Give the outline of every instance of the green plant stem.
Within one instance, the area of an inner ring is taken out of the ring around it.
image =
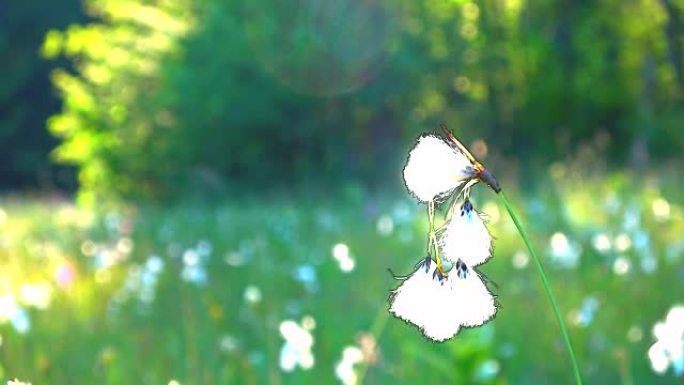
[[[506,208],[525,244],[532,256],[546,292],[552,306],[563,337],[564,341],[572,362],[576,381],[578,385],[582,384],[579,368],[577,362],[569,336],[564,322],[550,284],[542,266],[541,262],[530,241],[518,217],[505,196],[502,190],[497,193]]]
[[[372,325],[369,332],[371,336],[375,339],[376,347],[379,345],[379,341],[382,334],[389,318],[390,318],[387,309],[383,306],[378,312]],[[369,368],[370,363],[368,357],[364,357],[364,359],[357,370],[357,379],[356,384],[362,385],[365,377]]]

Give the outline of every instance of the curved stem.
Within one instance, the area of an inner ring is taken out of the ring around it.
[[[534,249],[518,217],[505,196],[502,190],[497,193],[506,208],[525,244],[532,256],[546,292],[551,304],[562,334],[564,341],[572,362],[576,383],[580,385],[582,384],[579,368],[577,362],[569,336],[564,322],[550,284],[542,266],[541,262]]]
[[[428,236],[429,240],[428,249],[428,253],[430,256],[433,250],[437,269],[442,276],[446,275],[445,274],[439,252],[436,235],[435,228],[435,222],[434,218],[435,212],[435,204],[433,200],[431,200],[428,205],[428,213],[430,230]]]

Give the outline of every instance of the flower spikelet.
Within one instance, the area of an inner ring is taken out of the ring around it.
[[[410,152],[403,173],[405,183],[408,190],[421,202],[427,202],[447,195],[466,181],[474,176],[474,172],[471,162],[463,153],[449,145],[442,139],[435,135],[429,134],[420,137],[417,143]]]
[[[492,247],[492,237],[480,215],[473,207],[469,199],[465,199],[459,210],[455,210],[451,217],[442,228],[439,237],[439,245],[444,259],[453,262],[460,260],[464,261],[469,266],[476,266],[484,263],[491,257]]]

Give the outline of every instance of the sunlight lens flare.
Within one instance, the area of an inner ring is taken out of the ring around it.
[[[245,2],[243,26],[245,34],[258,63],[270,74],[287,87],[300,93],[322,96],[337,95],[352,92],[364,86],[380,72],[390,54],[396,46],[393,42],[399,37],[399,16],[394,6],[388,2],[361,2],[350,0],[327,1],[295,0],[287,2],[265,2],[261,0]]]

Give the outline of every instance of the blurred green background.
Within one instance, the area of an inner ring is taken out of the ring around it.
[[[495,320],[441,344],[427,343],[416,329],[386,315],[388,291],[399,284],[386,269],[403,276],[424,254],[427,226],[424,209],[409,197],[400,178],[405,158],[416,137],[446,122],[496,176],[521,214],[546,265],[569,329],[586,384],[681,384],[684,376],[684,320],[666,316],[673,306],[684,304],[684,231],[682,153],[684,146],[684,2],[678,0],[624,1],[557,1],[489,0],[476,1],[254,0],[140,0],[0,1],[0,378],[43,384],[354,384],[416,384],[451,383],[514,384],[573,383],[571,366],[540,281],[513,226],[492,192],[478,186],[472,194],[476,207],[486,214],[495,240],[494,259],[483,268],[502,304]],[[659,321],[671,332],[653,334]]]

